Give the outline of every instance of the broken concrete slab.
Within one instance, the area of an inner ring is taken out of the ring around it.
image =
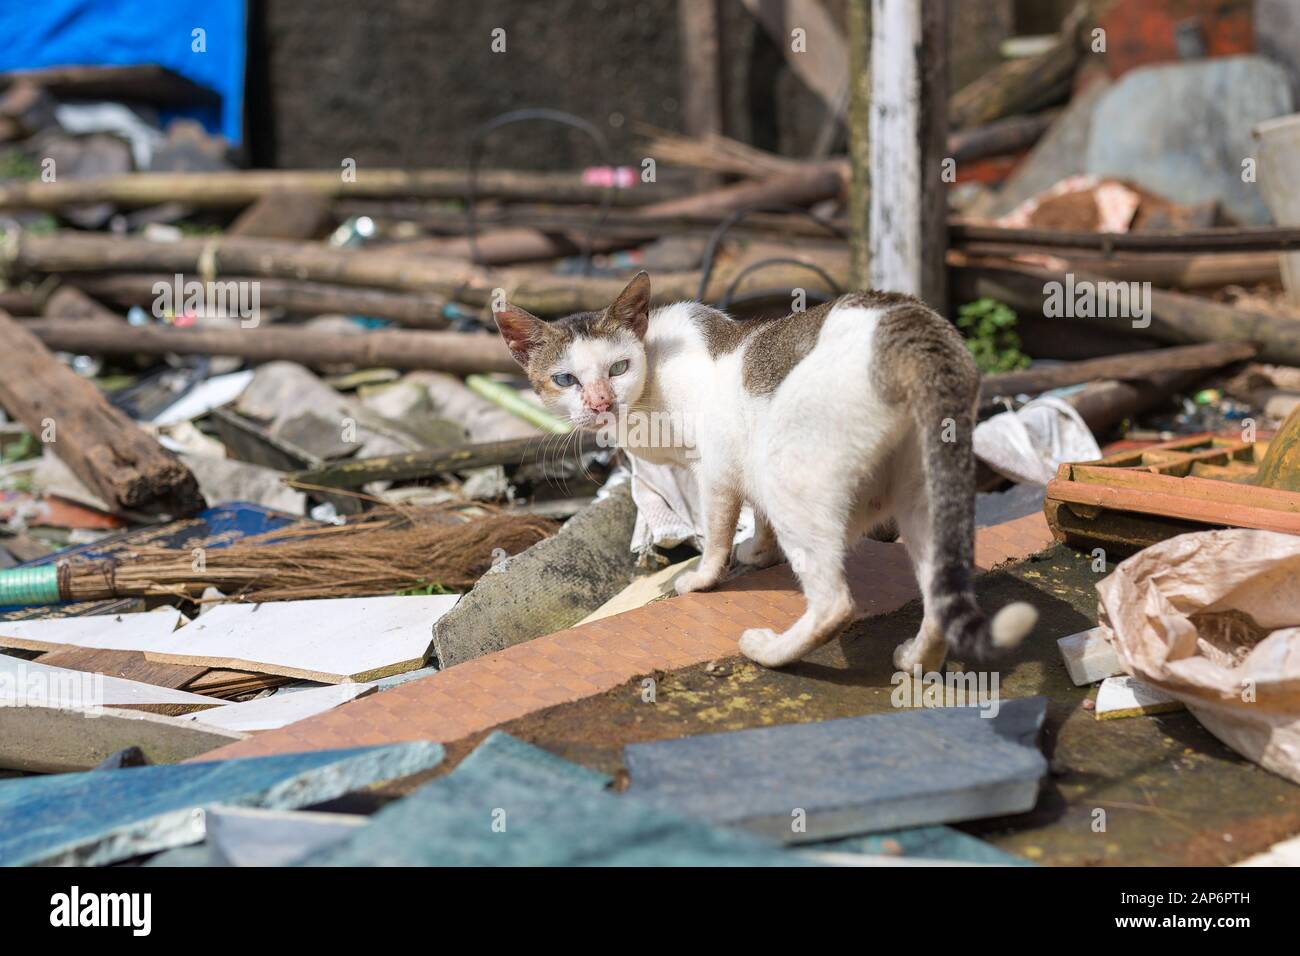
[[[1178,203],[1191,205],[1218,199],[1242,224],[1269,225],[1271,217],[1253,177],[1244,175],[1257,150],[1251,132],[1257,124],[1292,112],[1291,81],[1284,68],[1260,56],[1219,57],[1144,67],[1125,74],[1099,99],[1093,117],[1093,129],[1105,133],[1089,137],[1085,161],[1087,173],[1125,178]]]
[[[394,745],[171,766],[142,767],[123,771],[78,773],[0,781],[0,819],[7,821],[0,833],[0,865],[101,865],[198,841],[205,835],[202,808],[216,804],[289,809],[320,803],[369,785],[429,769],[440,763],[444,752],[439,745],[421,741]]]
[[[555,535],[495,565],[434,628],[433,639],[438,666],[444,668],[572,626],[622,590],[635,576],[635,555],[628,549],[637,512],[626,482],[570,520]]]
[[[353,835],[368,824],[368,818],[350,814],[276,810],[218,805],[204,811],[207,844],[212,856],[212,866],[284,866]]]
[[[787,842],[802,843],[882,830],[1016,814],[1033,808],[1047,764],[1035,742],[1046,711],[1046,698],[1033,697],[1001,702],[997,710],[968,707],[923,709],[814,723],[778,726],[628,745],[623,758],[632,779],[627,794],[717,823],[732,824]]]
[[[131,746],[138,746],[152,765],[173,764],[245,739],[247,734],[203,725],[184,719],[139,711],[108,708],[92,709],[32,705],[3,708],[3,732],[0,736],[0,768],[36,773],[66,773],[91,770],[114,753]]]
[[[498,732],[493,734],[448,775],[424,785],[409,796],[380,810],[358,834],[301,860],[305,866],[474,865],[797,865],[804,862],[754,837],[717,828],[606,790],[609,778]]]
[[[1099,688],[1095,704],[1095,716],[1097,720],[1104,720],[1171,712],[1184,709],[1183,703],[1156,687],[1129,675],[1107,677]]]
[[[1093,683],[1123,673],[1123,668],[1110,642],[1103,637],[1103,628],[1097,627],[1061,638],[1057,642],[1068,673],[1073,683],[1077,686]]]

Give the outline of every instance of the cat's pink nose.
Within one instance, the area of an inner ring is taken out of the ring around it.
[[[598,413],[607,412],[613,403],[614,395],[607,381],[601,380],[584,388],[583,395],[584,403],[589,410]]]

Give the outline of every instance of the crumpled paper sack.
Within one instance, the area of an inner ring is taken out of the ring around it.
[[[1126,671],[1180,699],[1209,731],[1243,756],[1294,782],[1300,783],[1300,536],[1259,530],[1227,529],[1181,535],[1154,545],[1126,560],[1098,585],[1101,626]]]

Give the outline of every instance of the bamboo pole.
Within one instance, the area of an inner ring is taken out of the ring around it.
[[[465,169],[361,169],[356,170],[352,180],[345,178],[346,170],[267,170],[216,172],[133,173],[98,177],[14,183],[0,186],[0,207],[53,210],[72,205],[107,202],[126,207],[143,207],[171,201],[198,208],[233,208],[246,206],[274,192],[311,193],[330,198],[376,198],[419,197],[462,200],[467,193],[468,173]],[[601,203],[607,188],[585,184],[577,172],[536,172],[484,169],[476,174],[474,189],[479,198]],[[611,200],[620,205],[636,205],[662,199],[662,190],[614,189]]]
[[[326,332],[308,327],[236,328],[177,328],[162,326],[127,326],[79,320],[30,319],[21,326],[52,349],[92,354],[125,355],[201,354],[234,356],[253,362],[286,360],[317,368],[344,365],[442,371],[462,375],[477,372],[511,372],[519,368],[498,335],[412,331]]]
[[[998,395],[1032,394],[1053,389],[1105,379],[1144,381],[1159,373],[1201,370],[1207,372],[1237,361],[1249,360],[1257,354],[1257,348],[1250,343],[1224,342],[1142,351],[1013,372],[985,375],[981,385],[981,399],[987,401]]]
[[[258,282],[261,308],[279,308],[293,314],[312,316],[323,314],[361,315],[392,320],[404,326],[428,329],[443,329],[449,324],[443,312],[448,304],[447,297],[425,292],[402,292],[291,279],[224,276],[222,281],[239,283]],[[122,306],[150,307],[157,298],[155,287],[159,282],[174,286],[175,275],[128,273],[115,274],[107,273],[100,275],[70,274],[65,281],[93,296]],[[199,279],[195,274],[181,274],[182,283]]]
[[[59,273],[125,271],[197,274],[216,279],[235,275],[302,280],[402,291],[432,293],[482,308],[490,304],[498,288],[514,304],[543,317],[604,308],[624,289],[625,278],[558,276],[530,270],[485,270],[463,262],[396,256],[381,250],[338,249],[318,244],[279,240],[234,238],[184,239],[173,242],[156,242],[138,237],[121,237],[65,231],[50,236],[18,235],[7,248],[10,269]],[[658,274],[652,282],[652,301],[658,305],[696,297],[699,272]],[[809,275],[805,269],[779,263],[761,274],[766,287],[806,287]],[[705,298],[718,301],[743,262],[714,270]],[[842,288],[848,286],[847,269],[832,260],[820,261],[800,250],[793,257],[819,262]]]

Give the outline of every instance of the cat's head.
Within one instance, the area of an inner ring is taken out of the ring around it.
[[[638,273],[608,307],[601,311],[577,313],[548,323],[511,304],[493,312],[496,324],[516,360],[523,367],[536,393],[552,413],[582,429],[596,429],[635,404],[641,395],[647,376],[647,360],[643,342],[649,319],[650,281],[647,272]]]

